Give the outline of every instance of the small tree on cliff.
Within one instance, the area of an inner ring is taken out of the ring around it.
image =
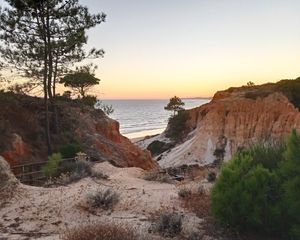
[[[91,65],[87,65],[76,69],[78,70],[73,73],[67,74],[67,75],[63,77],[60,81],[60,83],[64,84],[65,87],[69,87],[73,89],[74,92],[80,94],[83,99],[86,95],[86,92],[92,87],[100,83],[100,79],[96,78],[95,75],[95,71],[96,67],[94,67]]]
[[[87,53],[83,47],[87,42],[86,31],[91,28],[105,21],[105,14],[90,14],[87,8],[79,4],[78,0],[5,0],[9,4],[8,8],[0,8],[0,54],[4,64],[12,69],[16,69],[17,73],[34,80],[43,89],[45,112],[45,128],[47,144],[49,154],[52,152],[50,136],[49,99],[51,104],[55,108],[54,100],[56,79],[64,74],[70,66],[87,58],[94,58],[103,56],[103,50],[99,50],[93,49]]]
[[[175,96],[171,98],[170,97],[169,103],[164,108],[164,109],[169,111],[173,111],[173,115],[176,116],[174,115],[180,111],[180,110],[184,110],[183,109],[182,105],[183,107],[185,104],[179,97]]]

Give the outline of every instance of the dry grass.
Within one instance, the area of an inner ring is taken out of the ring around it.
[[[101,208],[105,210],[112,209],[118,203],[119,199],[119,194],[113,191],[113,190],[109,188],[107,189],[101,189],[94,193],[87,196],[87,200],[88,204],[91,208]]]
[[[146,174],[143,178],[144,180],[151,181],[155,181],[163,183],[167,183],[172,184],[173,182],[173,181],[170,176],[171,175],[165,174],[167,173],[162,173],[158,171],[154,171],[150,172],[146,173]]]
[[[114,224],[97,224],[93,225],[90,225],[69,230],[65,231],[61,237],[62,240],[136,240],[141,239],[134,233],[134,229],[131,228],[126,226],[121,226]]]
[[[189,194],[186,194],[185,197],[181,197],[182,202],[181,203],[183,208],[188,210],[189,211],[194,213],[200,218],[210,217],[212,216],[211,209],[211,200],[209,195],[203,191],[198,190],[200,191],[197,192],[193,192],[189,191]],[[187,191],[186,188],[185,191]]]

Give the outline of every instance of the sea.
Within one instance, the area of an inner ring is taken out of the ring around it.
[[[113,107],[114,111],[109,117],[116,120],[120,123],[120,133],[130,139],[153,135],[162,133],[165,129],[167,125],[169,117],[171,116],[172,112],[164,110],[164,107],[168,104],[169,100],[167,99],[160,100],[102,100],[103,104],[110,105]],[[209,102],[211,99],[181,99],[185,103],[184,108],[189,109],[194,108]]]

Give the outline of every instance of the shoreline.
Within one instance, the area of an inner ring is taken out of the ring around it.
[[[142,140],[146,138],[153,137],[153,136],[161,134],[165,129],[166,128],[160,128],[162,129],[145,130],[145,131],[129,133],[127,134],[121,134],[126,137],[133,143],[135,143]]]

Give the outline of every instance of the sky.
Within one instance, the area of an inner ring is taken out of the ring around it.
[[[281,79],[291,79],[300,76],[300,0],[294,0],[159,0],[78,0],[82,4],[88,6],[92,13],[103,12],[107,14],[106,22],[87,32],[89,37],[87,48],[95,47],[105,49],[105,57],[96,61],[99,67],[96,74],[101,80],[100,84],[91,91],[103,99],[154,99],[169,98],[175,95],[182,97],[210,97],[218,90],[225,89],[229,87],[245,85],[249,81],[259,84],[269,82],[275,82]]]

